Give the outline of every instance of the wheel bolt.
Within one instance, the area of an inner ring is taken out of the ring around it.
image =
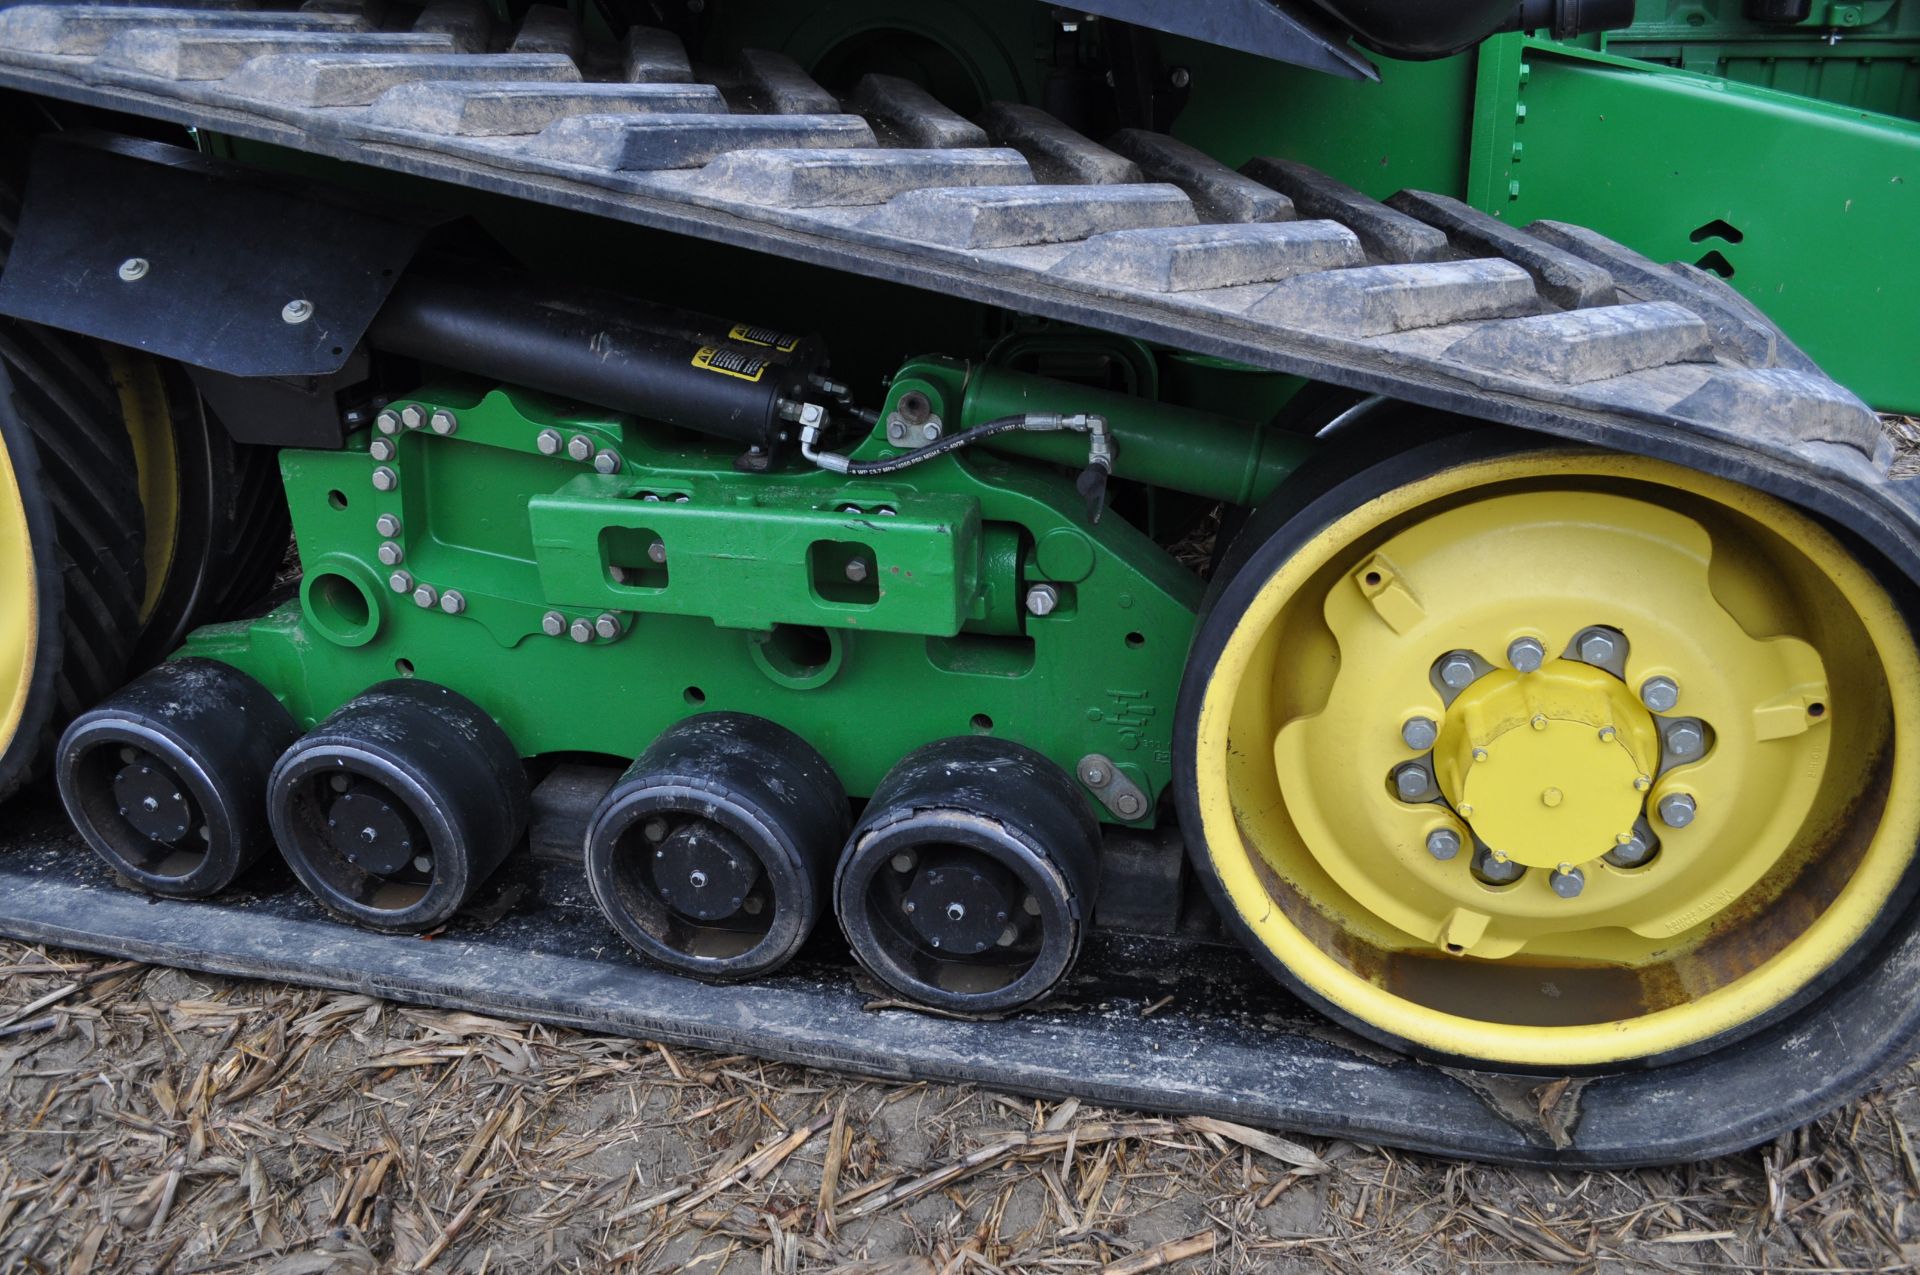
[[[1683,719],[1669,724],[1664,734],[1664,743],[1668,754],[1675,760],[1688,760],[1699,756],[1705,749],[1705,735],[1700,725],[1695,719]]]
[[[1426,847],[1430,855],[1436,860],[1449,861],[1456,857],[1461,848],[1462,842],[1460,836],[1450,828],[1440,828],[1430,832],[1426,839]]]
[[[1428,771],[1422,766],[1410,764],[1401,767],[1395,772],[1394,779],[1396,790],[1402,800],[1410,802],[1418,801],[1425,797],[1431,785],[1431,778]]]
[[[1491,885],[1504,885],[1519,880],[1526,872],[1525,866],[1514,862],[1502,853],[1489,851],[1483,847],[1476,847],[1472,863],[1472,872],[1480,880]]]
[[[1443,684],[1452,690],[1461,690],[1472,683],[1477,675],[1474,660],[1465,652],[1455,652],[1443,657],[1439,667],[1439,676]]]
[[[1542,664],[1545,654],[1545,648],[1538,639],[1531,637],[1523,637],[1512,641],[1507,650],[1508,662],[1515,670],[1524,674],[1536,671]]]
[[[1667,826],[1678,829],[1686,827],[1694,820],[1697,809],[1696,801],[1691,795],[1683,793],[1672,793],[1662,798],[1658,803],[1657,810],[1660,817]]]
[[[1675,680],[1662,676],[1647,679],[1642,683],[1639,694],[1643,705],[1653,712],[1664,713],[1671,711],[1677,704],[1680,689]]]
[[[1403,740],[1408,747],[1420,751],[1432,748],[1437,738],[1437,726],[1431,719],[1417,716],[1407,720],[1403,725],[1401,732]]]
[[[1589,630],[1579,638],[1578,649],[1582,660],[1590,664],[1605,665],[1614,659],[1619,649],[1619,643],[1613,634],[1602,630]]]
[[[1617,867],[1630,868],[1639,866],[1651,859],[1655,848],[1647,835],[1637,829],[1626,835],[1626,839],[1604,855],[1606,861]]]
[[[1560,898],[1571,899],[1576,897],[1583,891],[1585,880],[1584,873],[1580,868],[1567,864],[1562,864],[1549,875],[1549,886]]]

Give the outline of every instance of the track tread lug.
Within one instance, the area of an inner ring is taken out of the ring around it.
[[[484,0],[433,0],[420,12],[411,29],[421,33],[444,33],[451,38],[457,51],[470,54],[484,54],[490,44],[494,23],[492,15]]]
[[[1519,317],[1539,304],[1531,276],[1517,265],[1496,258],[1461,261],[1381,265],[1295,276],[1280,283],[1253,306],[1253,313],[1297,327],[1334,332],[1357,337],[1374,337],[1480,319]]]
[[[1711,358],[1711,339],[1706,324],[1688,309],[1669,302],[1649,302],[1560,312],[1493,322],[1451,344],[1446,357],[1507,374],[1539,378],[1559,384],[1578,384],[1683,362],[1705,362]]]
[[[939,246],[974,249],[1005,248],[1074,241],[1108,231],[1194,224],[1192,204],[1178,188],[1160,183],[1084,187],[1042,185],[977,188],[922,189],[899,195],[862,222],[863,228]]]
[[[87,69],[88,79],[107,80],[132,76],[181,81],[227,80],[254,58],[306,54],[356,55],[397,53],[412,54],[456,53],[451,36],[437,33],[369,33],[129,30],[116,36]]]
[[[873,147],[878,144],[869,126],[859,116],[737,115],[605,115],[571,116],[556,121],[529,144],[529,153],[548,160],[613,171],[644,171],[696,168],[729,153],[752,148],[828,148]]]
[[[628,31],[624,46],[623,66],[625,80],[635,83],[691,83],[695,79],[682,40],[672,32],[655,28],[634,27]]]
[[[851,106],[858,112],[883,123],[909,146],[925,148],[964,148],[988,146],[989,139],[985,130],[946,107],[917,83],[895,76],[874,73],[863,76],[857,85]]]
[[[370,29],[363,18],[345,14],[185,8],[152,9],[111,6],[19,5],[0,10],[0,47],[27,53],[67,57],[99,55],[115,37],[134,30],[234,30],[301,32],[364,32]]]
[[[724,111],[725,102],[717,90],[705,85],[546,82],[477,84],[455,81],[421,81],[395,86],[375,101],[368,116],[369,125],[421,133],[467,137],[521,136],[535,134],[556,121],[579,114],[710,114]]]
[[[839,100],[816,82],[787,54],[760,49],[745,49],[738,57],[739,70],[749,90],[776,114],[799,116],[838,114],[842,109]]]
[[[1117,131],[1106,143],[1113,151],[1133,161],[1149,179],[1178,185],[1188,193],[1203,220],[1233,223],[1252,223],[1290,220],[1298,216],[1292,200],[1281,192],[1236,171],[1198,149],[1169,136],[1143,129],[1130,128]]]
[[[383,93],[400,84],[424,80],[479,82],[486,81],[580,81],[579,68],[568,58],[542,54],[467,55],[451,54],[297,54],[273,55],[252,59],[224,82],[223,89],[232,96],[286,108],[331,109],[369,106]]]
[[[1600,267],[1451,197],[1423,191],[1403,190],[1386,200],[1388,206],[1443,230],[1456,248],[1473,255],[1502,256],[1532,273],[1540,292],[1556,305],[1569,309],[1613,305],[1618,299],[1612,275]]]
[[[979,121],[994,144],[1013,147],[1026,155],[1039,182],[1052,184],[1139,184],[1146,178],[1136,163],[1100,145],[1039,108],[996,100],[985,108]]]
[[[1241,167],[1242,173],[1289,196],[1301,216],[1338,220],[1353,230],[1374,258],[1389,264],[1443,261],[1451,252],[1444,232],[1390,207],[1308,166],[1276,157],[1256,157]]]
[[[866,148],[735,151],[709,162],[700,174],[699,187],[705,193],[759,205],[806,208],[883,204],[900,194],[929,187],[1014,186],[1033,182],[1027,162],[1018,152],[1004,148],[983,148],[970,150]]]
[[[1335,221],[1313,220],[1168,227],[1118,231],[1092,236],[1052,268],[1053,274],[1156,292],[1184,292],[1274,282],[1297,275],[1366,265],[1359,238]]]

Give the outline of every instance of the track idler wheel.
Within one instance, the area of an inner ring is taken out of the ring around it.
[[[634,762],[601,804],[588,829],[586,863],[590,888],[610,921],[639,953],[675,971],[710,980],[744,980],[771,972],[793,957],[825,909],[828,878],[850,821],[845,793],[827,762],[804,741],[780,726],[744,713],[709,713],[686,719],[663,734]]]
[[[904,758],[885,776],[849,841],[835,877],[837,913],[856,958],[878,980],[907,998],[940,1010],[991,1014],[1020,1007],[1042,997],[1066,975],[1080,952],[1098,882],[1099,826],[1071,777],[1043,756],[1021,745],[982,737],[959,737],[926,745]]]
[[[529,784],[514,745],[490,716],[470,701],[445,687],[403,678],[379,684],[347,703],[285,752],[272,772],[268,805],[275,837],[292,869],[330,912],[373,928],[404,932],[431,929],[449,920],[506,857],[525,831],[529,808]]]
[[[185,659],[156,667],[71,724],[57,747],[57,779],[67,810],[84,838],[117,872],[151,894],[185,897],[209,896],[231,883],[270,842],[265,797],[271,761],[299,736],[298,726],[270,692],[247,674],[213,660]]]

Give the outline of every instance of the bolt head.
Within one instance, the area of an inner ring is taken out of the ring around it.
[[[387,461],[393,459],[397,450],[393,441],[385,437],[376,437],[370,442],[368,450],[371,457],[377,461]]]
[[[1507,652],[1508,662],[1515,670],[1524,674],[1536,671],[1541,667],[1545,656],[1545,648],[1541,641],[1533,637],[1521,637],[1510,643]]]
[[[420,855],[415,857],[412,861],[412,865],[415,870],[422,873],[430,873],[433,865],[430,856]]]
[[[1697,811],[1697,804],[1693,796],[1683,793],[1672,793],[1660,799],[1657,806],[1657,811],[1663,823],[1672,828],[1684,828],[1694,821]]]
[[[1417,751],[1425,751],[1432,748],[1437,738],[1437,727],[1434,721],[1425,717],[1417,716],[1408,719],[1402,726],[1401,733],[1404,744]]]
[[[1408,801],[1417,801],[1425,795],[1431,784],[1431,776],[1424,766],[1417,765],[1406,765],[1399,768],[1395,773],[1394,781],[1397,792],[1402,799]]]
[[[584,435],[577,435],[568,440],[566,447],[568,456],[575,461],[586,462],[593,456],[595,448],[592,440]]]
[[[1439,667],[1439,674],[1442,684],[1453,690],[1462,690],[1476,679],[1476,670],[1474,661],[1465,652],[1455,652],[1443,658]]]
[[[1085,767],[1082,772],[1082,779],[1088,786],[1096,788],[1103,788],[1108,784],[1110,776],[1105,768],[1097,764]]]
[[[1549,875],[1549,884],[1554,893],[1565,900],[1577,897],[1583,890],[1585,882],[1584,872],[1580,868],[1563,865]]]
[[[550,456],[558,454],[562,447],[563,441],[562,437],[558,431],[550,428],[541,430],[536,437],[536,448],[541,454]]]
[[[594,626],[587,619],[581,618],[573,621],[568,630],[569,636],[577,643],[583,644],[592,641],[595,635]]]
[[[1119,794],[1115,799],[1114,805],[1115,811],[1123,817],[1128,818],[1135,818],[1141,813],[1142,803],[1141,799],[1135,794],[1129,792]]]
[[[417,404],[410,404],[401,407],[399,415],[402,426],[408,430],[418,430],[426,424],[427,418],[425,410]]]
[[[1449,828],[1440,828],[1430,831],[1426,839],[1426,849],[1433,858],[1440,861],[1450,861],[1457,856],[1462,847],[1462,840],[1458,833]]]
[[[437,409],[430,415],[429,424],[433,433],[443,436],[450,436],[457,432],[459,422],[455,414],[444,409]]]
[[[305,299],[294,299],[287,302],[283,307],[281,314],[283,321],[291,326],[306,322],[313,316],[314,308],[311,302]]]
[[[612,639],[620,634],[620,625],[617,617],[610,613],[603,613],[594,620],[594,626],[597,636],[604,639]]]
[[[466,608],[466,601],[463,594],[457,590],[447,590],[440,599],[440,606],[442,611],[450,615],[457,615],[463,613]]]
[[[1655,713],[1667,713],[1677,706],[1680,688],[1673,679],[1662,676],[1648,678],[1640,687],[1640,697],[1644,706]]]
[[[1638,866],[1652,857],[1653,847],[1645,836],[1636,829],[1604,856],[1608,862],[1618,867],[1629,868]]]
[[[1059,592],[1053,584],[1041,583],[1030,587],[1025,596],[1025,604],[1029,613],[1037,617],[1044,617],[1050,614],[1057,608],[1059,600]]]
[[[845,568],[846,579],[851,582],[860,583],[868,579],[870,571],[869,565],[863,558],[854,558],[847,562]]]
[[[147,259],[140,257],[131,257],[122,262],[118,268],[118,276],[121,280],[129,282],[136,281],[146,276],[150,269],[150,263]]]
[[[1618,651],[1619,643],[1610,633],[1594,630],[1582,635],[1578,648],[1582,660],[1590,664],[1603,665],[1614,659]]]
[[[378,559],[382,564],[390,567],[397,566],[404,560],[404,551],[401,545],[392,541],[388,541],[381,544],[376,551]]]
[[[1689,719],[1671,723],[1664,734],[1664,744],[1669,755],[1676,760],[1690,760],[1701,755],[1705,748],[1705,738],[1703,730],[1697,722]]]
[[[1172,70],[1169,79],[1174,88],[1187,88],[1191,81],[1191,73],[1186,67],[1177,67]]]
[[[423,609],[429,609],[435,606],[439,600],[438,590],[430,584],[420,584],[413,593],[413,600],[417,606]]]
[[[612,475],[621,472],[624,464],[622,457],[609,449],[602,449],[595,454],[593,461],[593,466],[596,472],[605,475]]]
[[[402,524],[396,516],[390,513],[381,513],[376,520],[376,530],[379,535],[385,538],[396,538],[401,534]]]
[[[907,426],[901,419],[896,417],[888,419],[886,432],[889,442],[901,443],[905,441],[907,433]]]
[[[542,631],[549,636],[559,636],[566,631],[566,621],[564,616],[556,611],[548,611],[542,618]]]
[[[397,434],[401,427],[399,414],[390,409],[383,409],[375,416],[375,428],[381,433],[387,435]]]
[[[389,579],[389,584],[392,591],[398,594],[406,594],[412,592],[414,585],[414,580],[409,572],[402,570],[393,572]]]
[[[656,564],[663,565],[667,560],[667,551],[663,541],[655,541],[648,546],[647,555],[650,561]]]
[[[387,492],[394,490],[398,483],[397,473],[392,468],[385,466],[380,466],[374,469],[371,478],[372,485],[376,491]]]
[[[939,423],[933,421],[929,421],[921,427],[921,432],[924,439],[930,442],[938,439],[941,434],[941,427]]]

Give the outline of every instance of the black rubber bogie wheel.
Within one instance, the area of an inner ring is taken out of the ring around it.
[[[1035,1002],[1056,987],[1070,970],[1082,946],[1099,878],[1099,829],[1091,809],[1071,777],[1043,756],[1021,745],[980,737],[961,737],[932,743],[908,755],[884,778],[849,840],[835,876],[835,909],[854,956],[871,976],[908,1000],[952,1013],[1001,1013]]]
[[[798,736],[767,720],[740,713],[708,713],[686,719],[663,734],[629,768],[595,812],[587,835],[586,864],[589,885],[607,918],[639,953],[656,963],[696,978],[719,981],[758,977],[776,970],[795,955],[825,911],[831,867],[851,823],[846,795],[829,764]]]
[[[518,844],[527,826],[530,798],[526,774],[510,740],[489,715],[462,695],[430,683],[401,679],[378,684],[343,706],[279,757],[268,782],[268,812],[275,840],[296,876],[334,915],[377,929],[407,933],[432,929],[449,921]]]
[[[57,773],[63,802],[81,835],[110,866],[137,887],[159,895],[199,898],[228,886],[272,842],[264,800],[271,763],[299,734],[293,719],[264,686],[236,669],[209,660],[187,659],[159,666],[77,719],[67,728],[57,751]]]

